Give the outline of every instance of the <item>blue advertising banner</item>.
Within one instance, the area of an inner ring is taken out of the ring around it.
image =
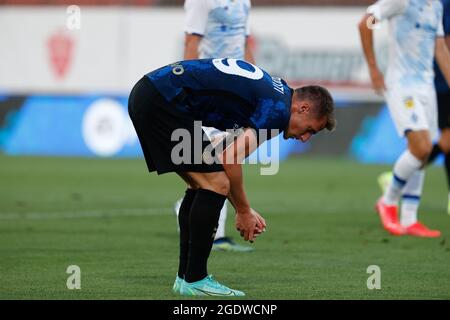
[[[350,149],[350,153],[360,162],[365,163],[385,163],[390,164],[395,162],[400,155],[407,147],[407,143],[405,138],[402,138],[398,135],[393,122],[389,114],[388,106],[384,106],[376,116],[377,117],[366,117],[361,125],[360,132],[353,138]],[[441,163],[442,159],[438,160],[437,164]]]
[[[28,98],[18,112],[14,126],[10,130],[9,138],[4,144],[3,149],[7,154],[16,155],[24,154],[29,155],[87,156],[133,156],[140,155],[141,151],[125,106],[127,102],[126,98],[113,98],[97,96],[79,97],[36,96]]]
[[[137,136],[128,115],[127,106],[127,97],[96,96],[33,96],[26,99],[15,116],[14,124],[8,127],[7,138],[3,142],[2,149],[6,154],[15,155],[77,156],[92,157],[141,157],[142,153]],[[257,155],[258,160],[263,163],[276,158],[273,153],[274,147],[279,148],[279,160],[287,158],[294,148],[299,151],[298,142],[293,140],[288,141],[280,138],[276,144],[270,143],[261,148],[268,151]],[[305,150],[307,144],[300,149]]]

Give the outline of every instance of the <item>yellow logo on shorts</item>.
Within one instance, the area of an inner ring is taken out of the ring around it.
[[[414,99],[411,97],[407,97],[404,101],[405,106],[407,109],[411,109],[414,108]]]

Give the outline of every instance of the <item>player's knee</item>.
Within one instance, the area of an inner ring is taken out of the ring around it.
[[[446,141],[444,142],[439,144],[441,149],[444,154],[449,154],[450,152],[450,141]]]
[[[445,130],[442,133],[441,138],[439,142],[439,145],[441,149],[444,154],[449,154],[450,152],[450,129],[447,133]]]
[[[432,150],[432,143],[430,142],[422,142],[421,144],[414,147],[411,151],[415,157],[424,162],[427,160]]]

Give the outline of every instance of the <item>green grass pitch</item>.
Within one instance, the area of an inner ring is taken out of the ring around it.
[[[144,160],[29,158],[0,156],[0,299],[180,299],[170,291],[177,269],[178,242],[173,204],[184,192],[184,186],[174,174],[159,176],[147,173]],[[439,228],[444,234],[439,240],[389,236],[382,228],[373,208],[379,192],[375,177],[389,166],[364,166],[345,159],[299,157],[281,164],[279,174],[272,176],[260,176],[258,166],[245,166],[245,177],[248,195],[254,208],[267,219],[267,231],[253,244],[256,250],[251,253],[211,252],[209,270],[218,280],[234,288],[245,291],[248,299],[450,299],[450,217],[446,214],[447,188],[442,168],[434,167],[428,170],[419,218],[431,227]],[[66,286],[68,265],[78,265],[81,269],[81,290],[69,290]],[[366,268],[377,264],[381,269],[381,290],[369,290],[366,285],[369,275]],[[227,234],[242,242],[234,228],[234,212],[230,209],[227,224]]]

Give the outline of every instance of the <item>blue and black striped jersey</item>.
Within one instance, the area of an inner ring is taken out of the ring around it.
[[[202,125],[216,128],[220,130],[234,129],[250,127],[256,129],[277,129],[280,133],[288,127],[293,90],[280,78],[272,76],[258,67],[242,60],[230,59],[201,59],[182,61],[161,68],[147,74],[147,76],[162,95],[170,102],[175,102],[177,107],[182,111],[188,113],[196,119],[202,121]]]

